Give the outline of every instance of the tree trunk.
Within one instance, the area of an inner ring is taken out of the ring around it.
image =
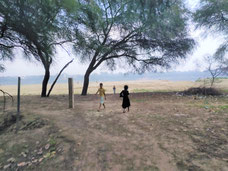
[[[84,76],[84,80],[83,87],[81,95],[85,96],[86,94],[87,96],[87,92],[89,84],[89,80],[90,74],[91,74],[93,70],[89,67],[87,70],[85,75]]]
[[[73,59],[69,62],[63,67],[59,73],[51,86],[51,87],[48,92],[47,97],[49,97],[52,90],[57,81],[61,74],[68,65],[73,62]]]
[[[42,84],[42,88],[41,97],[48,97],[46,95],[48,82],[50,77],[50,74],[49,67],[47,68],[45,68],[45,73],[44,78]]]
[[[213,86],[215,79],[215,77],[212,77],[211,84],[211,88]]]

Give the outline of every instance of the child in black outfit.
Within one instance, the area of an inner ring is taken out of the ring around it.
[[[130,102],[128,95],[129,95],[128,88],[127,84],[126,86],[125,84],[124,89],[120,94],[120,97],[123,97],[122,108],[123,106],[123,113],[125,113],[125,109],[128,108],[128,112],[129,112]]]

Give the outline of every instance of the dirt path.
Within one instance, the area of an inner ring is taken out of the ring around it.
[[[106,109],[99,112],[96,111],[98,104],[97,96],[92,95],[84,97],[79,96],[75,96],[76,102],[75,109],[67,109],[67,96],[55,96],[45,100],[33,99],[26,98],[25,103],[30,103],[26,106],[26,110],[40,115],[47,118],[57,126],[59,133],[66,139],[71,141],[72,147],[68,155],[70,155],[68,164],[72,170],[157,170],[164,171],[187,170],[191,169],[195,170],[199,170],[206,167],[210,162],[208,158],[203,161],[200,159],[194,159],[190,156],[196,153],[196,147],[192,141],[191,137],[194,132],[192,128],[203,129],[202,123],[203,119],[208,120],[210,111],[197,107],[199,101],[195,103],[194,99],[186,97],[180,97],[172,94],[160,95],[142,94],[132,95],[131,100],[132,106],[129,113],[122,114],[121,104],[121,100],[118,96],[108,95],[106,103]],[[215,158],[213,163],[209,164],[212,170],[228,168],[228,165],[221,161],[221,158]],[[227,149],[227,136],[224,140],[224,149]],[[228,154],[224,153],[223,159],[228,159]]]

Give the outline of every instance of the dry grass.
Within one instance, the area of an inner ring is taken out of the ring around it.
[[[122,90],[124,85],[127,84],[129,87],[130,92],[161,92],[180,91],[185,90],[191,87],[204,86],[203,82],[181,81],[175,81],[155,80],[151,81],[147,80],[149,81],[131,81],[109,82],[104,82],[104,87],[106,90],[107,94],[112,94],[113,92],[112,88],[115,84],[117,93],[121,91]],[[21,88],[21,94],[24,95],[39,95],[41,91],[41,85],[35,85],[37,84],[33,85],[22,85]],[[68,92],[68,85],[66,84],[56,84],[52,92],[53,95],[63,94],[67,94]],[[0,88],[13,95],[16,95],[17,91],[17,86],[14,85],[2,86],[0,84]],[[89,86],[88,93],[89,94],[94,94],[97,90],[99,83],[93,82],[91,82]],[[225,90],[228,89],[228,79],[226,79],[221,82],[216,84],[215,87]],[[75,94],[80,94],[82,89],[82,84],[80,83],[74,83],[74,90]]]

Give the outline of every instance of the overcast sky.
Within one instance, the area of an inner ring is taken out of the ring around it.
[[[218,47],[222,41],[222,36],[215,34],[211,34],[207,36],[208,37],[203,36],[204,30],[194,30],[192,26],[190,32],[191,36],[197,41],[197,45],[194,50],[192,54],[189,55],[185,61],[181,61],[179,66],[175,66],[171,71],[187,71],[198,70],[196,63],[203,65],[202,59],[206,54],[213,54]],[[6,67],[6,71],[0,74],[0,76],[17,76],[40,75],[44,75],[44,70],[42,64],[35,61],[25,61],[21,54],[17,54],[15,59],[13,62],[7,61],[3,63]],[[71,52],[68,53],[60,48],[59,47],[56,57],[56,62],[52,65],[51,70],[51,75],[57,74],[65,64],[73,58],[75,58],[74,54]],[[73,63],[66,68],[64,72],[65,73],[73,75],[78,74],[84,74],[88,65],[89,64],[81,64],[76,58]],[[193,10],[199,1],[200,0],[188,0],[188,4]],[[94,72],[97,73],[110,71],[104,66],[101,66]],[[117,69],[115,72],[121,71]],[[199,69],[203,69],[203,66],[202,67]]]

